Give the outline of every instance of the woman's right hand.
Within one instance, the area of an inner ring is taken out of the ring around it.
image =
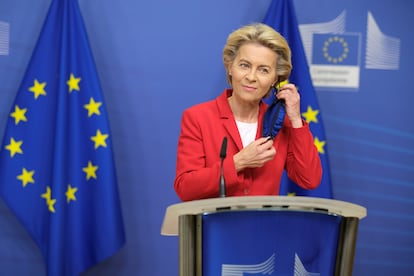
[[[261,167],[268,161],[273,159],[276,153],[276,151],[273,145],[273,140],[268,137],[263,137],[254,141],[248,145],[236,154],[233,157],[236,170],[238,172],[246,168],[252,168]]]

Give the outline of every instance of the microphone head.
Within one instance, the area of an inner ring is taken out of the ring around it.
[[[220,154],[220,158],[224,159],[226,157],[227,147],[227,137],[224,137],[222,143]]]

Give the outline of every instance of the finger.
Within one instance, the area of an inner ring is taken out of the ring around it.
[[[272,148],[273,146],[273,140],[271,139],[266,140],[264,143],[263,143],[258,146],[258,148],[259,152],[263,152],[268,150]]]
[[[295,84],[292,83],[288,83],[279,88],[279,91],[285,90],[289,89],[294,91],[298,89],[297,88]]]
[[[263,152],[261,156],[262,160],[262,161],[266,162],[273,159],[276,153],[276,150],[272,147],[270,147],[270,148]]]
[[[266,136],[268,137],[262,137],[257,140],[258,144],[261,145],[273,139],[272,138],[271,136]]]

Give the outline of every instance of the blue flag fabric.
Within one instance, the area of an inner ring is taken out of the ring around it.
[[[293,68],[288,81],[299,87],[299,91],[301,98],[301,110],[303,118],[307,121],[314,136],[314,143],[318,150],[321,159],[323,170],[322,180],[320,186],[314,190],[306,190],[302,189],[287,178],[286,174],[283,175],[280,191],[281,195],[294,193],[299,196],[312,196],[317,197],[332,198],[332,190],[330,181],[330,177],[327,148],[322,120],[316,95],[312,82],[298,27],[293,0],[273,0],[270,5],[267,13],[263,22],[272,27],[284,36],[288,42],[292,52],[292,60]]]
[[[45,261],[48,275],[78,275],[83,271],[114,254],[125,242],[124,231],[111,145],[111,138],[105,107],[97,74],[77,0],[53,0],[38,41],[11,110],[0,152],[0,194],[39,246]]]
[[[275,138],[282,127],[284,122],[285,114],[286,114],[284,104],[282,100],[279,100],[275,97],[273,97],[273,102],[269,104],[269,105],[264,115],[263,122],[263,137],[270,137],[273,139]]]

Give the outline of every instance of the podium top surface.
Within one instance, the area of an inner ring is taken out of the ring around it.
[[[240,197],[235,197],[217,198],[198,200],[174,204],[169,206],[166,211],[161,231],[161,235],[173,236],[178,234],[178,225],[179,217],[183,215],[196,215],[221,211],[263,210],[280,210],[303,211],[311,211],[337,215],[344,217],[354,217],[360,219],[364,218],[367,214],[366,208],[352,203],[337,200],[311,197],[291,196],[242,196]]]

